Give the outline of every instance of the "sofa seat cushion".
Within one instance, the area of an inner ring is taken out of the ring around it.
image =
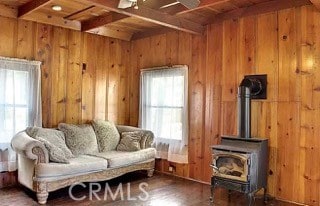
[[[148,148],[141,150],[132,152],[122,151],[114,151],[116,150],[111,151],[93,154],[94,156],[103,158],[104,159],[108,161],[109,167],[110,168],[115,168],[141,162],[151,159],[155,158],[156,150],[153,148]]]
[[[70,164],[52,163],[41,163],[36,165],[35,171],[35,175],[37,179],[57,180],[63,178],[65,178],[71,176],[79,175],[83,174],[96,172],[104,170],[108,168],[108,161],[105,159],[97,157],[86,155],[80,155],[80,156],[73,158],[69,159]]]

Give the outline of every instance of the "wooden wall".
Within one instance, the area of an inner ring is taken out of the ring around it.
[[[281,199],[314,205],[320,205],[320,166],[317,161],[320,157],[320,57],[320,13],[311,6],[305,6],[261,15],[226,21],[222,23],[208,26],[205,37],[194,36],[175,32],[135,41],[132,43],[130,97],[130,124],[136,125],[138,121],[139,77],[139,69],[149,67],[176,64],[187,64],[190,70],[189,97],[190,132],[189,141],[189,165],[180,165],[162,161],[157,162],[157,168],[162,171],[168,172],[168,165],[176,167],[174,174],[185,177],[208,182],[211,175],[211,171],[209,166],[211,159],[209,146],[218,142],[220,134],[231,134],[236,135],[236,100],[237,86],[245,74],[268,74],[268,96],[267,100],[254,101],[252,107],[252,136],[269,138],[269,152],[268,191],[271,195]]]
[[[218,143],[221,134],[236,134],[236,94],[237,86],[245,74],[268,74],[268,100],[253,102],[252,123],[252,136],[267,137],[270,141],[270,152],[268,186],[269,193],[278,198],[313,205],[320,205],[320,167],[317,161],[320,157],[320,126],[319,122],[320,108],[320,14],[311,6],[304,7],[228,21],[218,24],[208,26],[204,37],[194,36],[183,33],[175,32],[135,41],[131,43],[41,24],[0,17],[1,26],[6,29],[0,30],[0,56],[6,56],[39,60],[43,62],[42,71],[43,121],[44,127],[55,127],[60,122],[81,123],[96,118],[106,118],[121,124],[138,125],[139,89],[140,68],[177,64],[187,64],[190,70],[189,99],[190,111],[189,164],[182,165],[161,161],[157,162],[157,168],[162,171],[168,171],[168,165],[174,166],[176,175],[208,182],[211,175],[209,164],[211,160],[210,145]]]
[[[56,127],[58,123],[62,122],[77,123],[87,122],[95,118],[105,119],[109,119],[121,124],[129,124],[129,109],[128,70],[130,51],[130,42],[127,42],[105,37],[75,31],[47,25],[26,21],[0,17],[0,24],[3,29],[0,30],[0,56],[12,57],[38,60],[42,62],[42,91],[43,127]]]

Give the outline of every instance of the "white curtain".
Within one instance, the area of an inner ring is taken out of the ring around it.
[[[41,62],[35,61],[30,61],[19,59],[8,58],[0,57],[0,172],[7,171],[13,171],[17,169],[16,156],[10,145],[12,137],[18,132],[23,130],[28,126],[42,126],[41,105],[41,81],[40,66]]]
[[[141,70],[140,83],[140,100],[139,123],[139,127],[152,131],[155,135],[155,147],[157,150],[157,158],[167,159],[168,161],[180,163],[188,163],[188,67],[184,65],[178,65],[171,67],[164,67],[147,69]]]

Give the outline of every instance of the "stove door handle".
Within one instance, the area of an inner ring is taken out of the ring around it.
[[[211,165],[211,166],[214,170],[219,171],[219,168],[214,165]]]

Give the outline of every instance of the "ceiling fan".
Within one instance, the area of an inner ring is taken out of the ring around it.
[[[118,8],[119,8],[123,9],[132,7],[136,9],[138,9],[138,0],[119,0],[119,3]],[[197,7],[198,7],[199,3],[200,5],[200,0],[176,0],[177,2],[182,4],[183,5],[187,8],[189,9],[193,9]],[[143,0],[143,2],[145,1],[147,0]]]

